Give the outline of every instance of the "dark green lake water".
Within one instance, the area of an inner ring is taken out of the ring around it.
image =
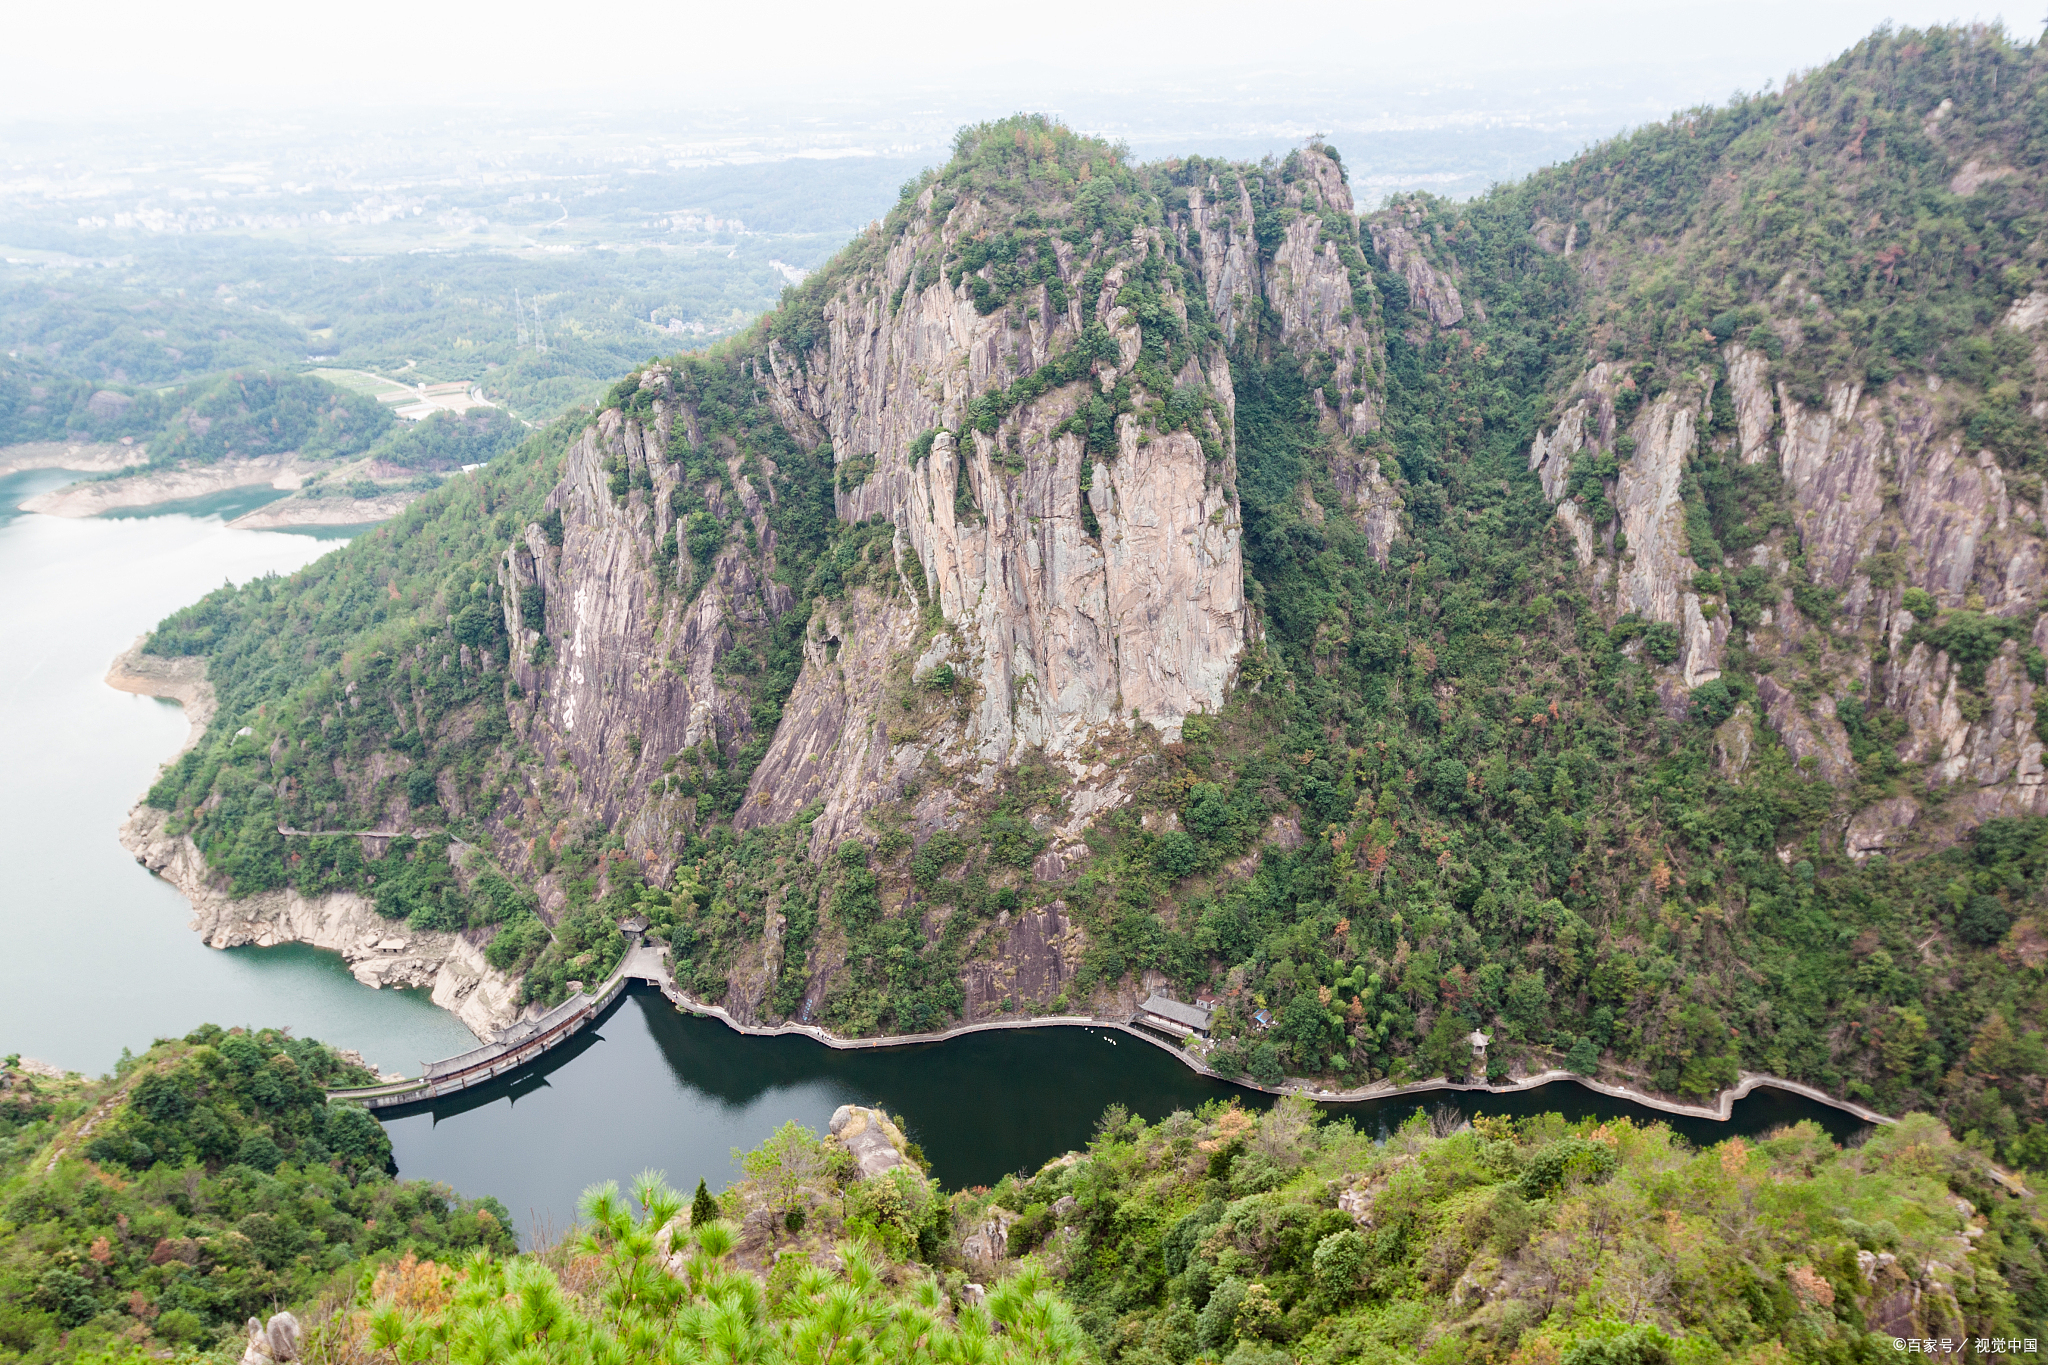
[[[716,1020],[681,1014],[653,991],[636,989],[622,998],[600,1025],[525,1074],[386,1121],[401,1172],[499,1196],[527,1233],[571,1223],[578,1193],[591,1184],[657,1169],[686,1191],[701,1176],[718,1189],[738,1175],[731,1149],[750,1147],[791,1118],[822,1133],[834,1108],[843,1103],[876,1104],[902,1117],[946,1186],[985,1185],[1085,1144],[1104,1108],[1115,1102],[1150,1119],[1232,1095],[1261,1107],[1268,1097],[1198,1075],[1163,1050],[1110,1029],[1062,1028],[985,1032],[934,1044],[883,1050],[838,1051],[796,1036],[762,1038],[739,1035]],[[1760,1091],[1737,1103],[1730,1123],[1667,1117],[1567,1082],[1504,1095],[1444,1094],[1325,1108],[1375,1133],[1444,1103],[1466,1115],[1561,1112],[1573,1117],[1663,1119],[1694,1142],[1707,1143],[1813,1118],[1841,1139],[1863,1126],[1849,1114],[1779,1091]]]

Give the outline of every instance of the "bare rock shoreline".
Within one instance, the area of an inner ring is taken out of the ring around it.
[[[415,491],[389,491],[372,498],[320,497],[294,496],[270,503],[229,522],[230,528],[244,530],[268,530],[311,527],[372,525],[392,519],[423,494]]]
[[[334,474],[333,466],[300,466],[295,455],[223,460],[213,464],[127,474],[118,478],[74,482],[42,493],[20,504],[21,510],[71,519],[207,496],[247,486],[297,491],[308,474]],[[300,495],[284,498],[244,514],[228,524],[238,530],[270,530],[308,527],[372,525],[390,520],[423,495],[419,490],[392,488],[368,498]],[[123,474],[144,458],[139,448],[110,444],[43,442],[0,447],[0,476],[36,469],[58,469],[86,475]]]
[[[433,1003],[453,1013],[479,1038],[488,1037],[519,1017],[518,982],[489,966],[480,947],[463,934],[417,931],[380,917],[368,899],[346,891],[308,899],[292,888],[236,899],[218,885],[190,836],[170,834],[167,813],[138,802],[119,828],[120,843],[143,865],[182,892],[194,908],[193,927],[210,947],[268,946],[297,941],[341,954],[358,981],[376,988],[387,986],[431,989]],[[106,682],[119,690],[173,699],[185,706],[192,726],[182,752],[199,742],[218,705],[201,659],[165,659],[141,653],[142,638],[111,665]]]
[[[33,497],[20,505],[23,511],[70,518],[84,518],[113,511],[213,495],[240,487],[266,486],[280,490],[297,489],[306,474],[318,472],[313,466],[301,467],[293,455],[247,459],[224,459],[215,463],[142,473],[110,480],[73,483]],[[60,461],[56,467],[73,467]]]
[[[183,707],[190,729],[179,755],[198,744],[217,711],[217,700],[213,687],[207,679],[204,660],[196,657],[166,658],[142,652],[148,634],[138,636],[132,646],[113,661],[105,678],[106,685],[119,691],[174,700]]]
[[[141,456],[136,448],[115,443],[103,444],[71,442],[33,442],[0,447],[0,476],[38,469],[57,469],[87,474],[115,473],[136,463]]]
[[[461,934],[414,930],[379,916],[369,899],[348,891],[309,898],[289,888],[233,899],[214,883],[201,853],[189,837],[169,834],[167,813],[138,804],[120,828],[121,843],[145,866],[177,888],[193,904],[195,928],[209,947],[273,946],[294,941],[341,954],[356,979],[368,986],[431,989],[433,1003],[454,1014],[479,1038],[489,1037],[518,1018],[518,982],[489,967],[481,949]]]

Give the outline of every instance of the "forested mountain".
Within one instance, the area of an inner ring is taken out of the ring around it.
[[[249,1316],[307,1303],[336,1277],[362,1268],[364,1260],[514,1250],[511,1217],[494,1199],[462,1199],[443,1187],[388,1178],[392,1146],[378,1123],[362,1108],[327,1104],[325,1089],[374,1079],[357,1059],[278,1031],[207,1026],[180,1040],[162,1040],[97,1081],[32,1074],[11,1057],[0,1065],[0,1353],[10,1360],[135,1358],[212,1349],[235,1336]]]
[[[163,623],[154,651],[205,655],[223,703],[211,735],[153,788],[137,845],[232,894],[361,891],[420,930],[461,936],[541,1003],[616,960],[618,914],[638,905],[672,946],[680,981],[740,1017],[892,1033],[1052,1007],[1123,1011],[1150,985],[1219,998],[1217,1068],[1334,1085],[1466,1074],[1480,1027],[1495,1077],[1559,1061],[1687,1098],[1712,1096],[1746,1069],[1797,1078],[1890,1111],[1931,1107],[1966,1141],[2011,1163],[2048,1165],[2041,968],[2048,962],[2040,686],[2048,292],[2041,256],[2048,53],[1981,28],[1879,34],[1782,91],[1679,115],[1468,203],[1413,197],[1358,215],[1336,150],[1316,143],[1257,166],[1189,158],[1144,165],[1040,117],[964,129],[951,163],[906,185],[897,207],[732,344],[637,369],[593,419],[571,419],[299,575],[220,592]]]
[[[58,441],[122,441],[133,449],[136,464],[207,463],[230,456],[253,457],[295,453],[313,461],[360,454],[396,424],[390,411],[364,395],[349,392],[317,377],[249,369],[182,386],[132,392],[100,387],[27,361],[0,366],[0,434],[9,442]]]

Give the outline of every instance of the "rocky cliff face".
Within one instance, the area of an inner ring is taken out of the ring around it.
[[[928,593],[944,627],[911,664],[915,674],[943,665],[969,680],[979,694],[962,727],[936,742],[945,759],[985,769],[1039,748],[1087,781],[1075,757],[1105,730],[1139,720],[1175,737],[1186,715],[1218,709],[1245,632],[1240,531],[1229,442],[1231,399],[1227,365],[1216,348],[1189,356],[1175,384],[1214,400],[1203,424],[1214,442],[1213,454],[1193,430],[1163,431],[1141,414],[1150,394],[1140,378],[1129,399],[1140,411],[1115,418],[1115,451],[1089,451],[1071,422],[1081,404],[1126,380],[1144,345],[1139,319],[1117,300],[1128,278],[1172,248],[1158,231],[1077,247],[1056,239],[1057,280],[1072,290],[1064,311],[1053,308],[1050,284],[1040,284],[1018,317],[1007,307],[982,316],[964,282],[917,285],[918,261],[945,254],[985,223],[983,206],[967,200],[938,215],[928,190],[917,226],[825,303],[830,341],[803,359],[772,350],[777,410],[794,429],[821,433],[841,463],[865,455],[873,471],[838,497],[842,519],[885,518],[915,562],[910,594]],[[989,431],[963,421],[974,400],[1018,383],[1081,342],[1089,302],[1116,350],[1097,362],[1088,382],[1068,383],[1020,404]],[[806,800],[806,786],[770,785],[805,735],[772,750],[747,814],[763,822],[788,818]],[[846,770],[873,765],[862,744],[841,744],[824,784],[844,786]],[[1160,284],[1160,302],[1185,327],[1187,304],[1170,280]],[[849,629],[893,629],[889,621],[846,619]],[[1090,277],[1100,280],[1092,300],[1082,296]]]
[[[1414,230],[1419,220],[1419,215],[1413,220],[1400,215],[1375,220],[1371,228],[1374,244],[1393,270],[1404,278],[1413,301],[1418,304],[1432,322],[1441,327],[1454,326],[1464,319],[1465,310],[1457,288],[1448,274],[1433,263]]]
[[[721,387],[673,365],[647,366],[569,451],[548,511],[505,555],[498,571],[516,683],[511,723],[538,759],[512,774],[525,791],[492,818],[499,860],[539,884],[548,914],[565,904],[549,858],[578,827],[610,829],[655,882],[667,880],[682,833],[704,827],[716,770],[749,776],[726,808],[739,831],[807,817],[814,858],[862,830],[868,809],[904,798],[919,835],[958,826],[960,807],[1026,756],[1054,764],[1067,785],[1041,866],[1057,873],[1092,818],[1130,795],[1109,755],[1142,727],[1170,744],[1189,716],[1220,712],[1254,625],[1246,603],[1230,350],[1300,367],[1336,451],[1336,481],[1382,562],[1401,531],[1402,500],[1372,444],[1383,402],[1385,354],[1354,206],[1337,160],[1310,147],[1284,179],[1270,168],[1213,168],[1135,228],[1047,231],[999,197],[929,185],[889,236],[871,229],[807,295],[809,329],[732,363]],[[963,980],[970,1014],[1060,995],[1086,941],[1055,909],[1025,909],[1012,926],[1008,914]],[[828,469],[844,587],[799,598],[809,564],[784,564],[796,465]],[[734,966],[734,1006],[754,1018],[782,965],[777,933],[771,912],[759,961]],[[761,706],[762,660],[773,654],[798,673],[780,708]],[[1444,281],[1429,317],[1456,324],[1456,290]],[[1418,249],[1394,245],[1398,270],[1429,272]],[[838,967],[817,947],[812,999]]]
[[[1710,395],[1704,389],[1665,394],[1639,406],[1629,422],[1617,418],[1616,405],[1633,384],[1605,363],[1593,365],[1573,389],[1554,428],[1532,441],[1529,464],[1551,500],[1580,565],[1590,567],[1594,594],[1612,619],[1627,616],[1675,628],[1678,654],[1668,663],[1671,687],[1689,690],[1719,677],[1727,636],[1726,619],[1690,589],[1698,567],[1688,552],[1682,486],[1696,440],[1696,422]],[[1589,462],[1598,476],[1573,493],[1573,469]],[[1605,515],[1588,510],[1605,504]]]
[[[669,457],[668,444],[683,410],[672,401],[658,402],[642,416],[606,411],[570,451],[549,506],[559,521],[559,545],[536,523],[502,561],[506,628],[513,640],[512,672],[526,699],[513,705],[513,722],[540,756],[521,833],[500,840],[517,864],[533,869],[543,844],[559,841],[562,831],[536,822],[546,810],[623,829],[631,845],[660,863],[692,816],[689,799],[660,787],[664,761],[689,749],[728,755],[757,738],[745,691],[720,670],[743,634],[757,635],[792,604],[790,589],[774,581],[774,536],[765,516],[763,495],[744,468],[722,480],[705,476],[697,490],[714,517],[742,532],[706,554],[703,583],[693,599],[676,592],[657,555],[676,528],[673,496],[686,480],[684,466]],[[641,386],[665,394],[666,370],[645,371]]]
[[[1849,820],[1844,837],[1852,856],[1947,842],[1991,817],[2048,812],[2032,682],[2023,655],[2048,643],[2037,617],[2042,593],[2042,536],[2048,505],[2016,496],[1992,452],[1970,449],[1937,376],[1901,377],[1879,388],[1851,380],[1826,384],[1824,401],[1802,402],[1764,353],[1731,342],[1717,370],[1648,403],[1626,428],[1615,420],[1616,367],[1597,363],[1573,389],[1552,428],[1533,442],[1529,458],[1610,620],[1630,614],[1677,628],[1679,643],[1666,700],[1681,707],[1683,694],[1721,675],[1729,644],[1730,600],[1742,575],[1761,573],[1769,599],[1740,639],[1765,721],[1802,765],[1839,789],[1854,786],[1860,771],[1837,706],[1877,700],[1905,721],[1895,752],[1941,809],[1920,830],[1924,803],[1910,795],[1884,800]],[[1725,565],[1702,594],[1687,537],[1684,480],[1696,451],[1709,447],[1778,474],[1792,523]],[[1969,674],[1939,643],[1917,634],[1907,595],[1918,592],[1923,615],[1953,608],[1990,623],[1992,656]],[[1801,610],[1791,583],[1797,571],[1839,609],[1824,623]],[[1572,494],[1572,472],[1606,453],[1615,472],[1588,491]],[[1723,418],[1711,435],[1700,436],[1713,414],[1715,384],[1725,385]],[[2005,326],[2030,329],[2041,321],[2021,301]],[[1597,525],[1586,508],[1599,501],[1614,515]]]
[[[1328,374],[1315,391],[1316,410],[1338,431],[1357,438],[1378,431],[1384,402],[1384,344],[1369,302],[1360,298],[1355,251],[1332,223],[1348,223],[1356,209],[1340,166],[1325,153],[1311,147],[1299,153],[1303,178],[1279,188],[1279,202],[1266,212],[1282,221],[1272,258],[1263,258],[1255,232],[1258,213],[1244,177],[1235,177],[1229,187],[1216,175],[1187,191],[1187,212],[1169,214],[1170,229],[1198,268],[1208,307],[1219,320],[1226,345],[1240,344],[1257,326],[1267,307],[1278,324],[1277,345],[1306,357],[1328,357]],[[1353,449],[1337,455],[1332,473],[1382,563],[1399,532],[1403,501],[1374,455]],[[1411,252],[1417,269],[1431,269],[1418,253]]]
[[[1803,405],[1778,383],[1779,469],[1795,505],[1796,545],[1813,580],[1841,593],[1841,615],[1825,628],[1821,664],[1805,671],[1838,699],[1859,692],[1877,695],[1906,722],[1898,757],[1921,771],[1921,789],[1946,798],[1925,836],[1937,845],[1992,817],[2044,812],[2042,742],[2034,732],[2033,685],[2020,659],[2023,642],[2039,648],[2042,511],[2012,498],[1992,453],[1968,448],[1953,411],[1941,404],[1939,378],[1899,379],[1875,394],[1852,382],[1829,385],[1826,407]],[[1916,618],[1904,601],[1917,588],[1936,609],[1958,609],[2019,627],[2020,639],[2005,639],[1976,681],[1937,643],[1913,638]],[[1780,602],[1755,644],[1787,656],[1815,626],[1788,600]],[[1893,841],[1920,813],[1908,803],[1892,803],[1882,819]],[[1819,758],[1824,777],[1844,786],[1854,773],[1837,758]],[[1821,743],[1839,754],[1846,745],[1831,736]],[[1801,756],[1817,749],[1794,743]]]
[[[1135,723],[1174,740],[1186,716],[1219,710],[1250,630],[1233,459],[1234,403],[1226,346],[1268,311],[1279,323],[1269,343],[1326,372],[1315,398],[1334,432],[1362,435],[1377,429],[1378,345],[1339,242],[1357,246],[1351,199],[1336,161],[1309,149],[1298,180],[1270,192],[1287,225],[1273,251],[1261,252],[1244,177],[1194,186],[1162,225],[1119,236],[1046,236],[1035,282],[993,309],[983,306],[992,269],[932,269],[1010,229],[989,201],[926,189],[907,228],[887,244],[872,238],[819,302],[820,334],[807,351],[772,342],[749,383],[790,443],[830,450],[840,522],[888,524],[888,579],[820,608],[803,633],[802,672],[773,736],[761,732],[724,666],[735,645],[771,627],[795,602],[777,574],[773,468],[727,444],[724,479],[689,474],[704,426],[696,401],[662,365],[640,372],[641,405],[607,411],[573,450],[549,506],[560,518],[559,546],[536,524],[501,569],[518,682],[533,701],[517,718],[545,763],[574,774],[566,805],[615,828],[658,863],[693,811],[661,782],[663,761],[686,749],[767,743],[734,819],[739,828],[783,822],[821,801],[813,848],[828,847],[929,761],[983,783],[1026,752],[1041,752],[1067,770],[1084,813],[1119,800],[1113,777],[1090,755]],[[677,533],[677,490],[747,533],[715,549],[694,598],[664,568],[663,541]],[[1349,458],[1342,482],[1382,557],[1399,532],[1400,498],[1371,456]],[[944,668],[966,698],[944,718],[890,728],[888,699]],[[1162,337],[1188,337],[1179,371],[1161,375]],[[1163,421],[1167,399],[1200,407],[1193,422]],[[1063,372],[1078,347],[1095,356]],[[986,406],[1010,395],[995,421]]]
[[[309,899],[290,889],[230,899],[190,838],[169,834],[166,814],[142,805],[132,812],[120,831],[121,841],[138,862],[176,887],[193,904],[195,928],[209,947],[273,946],[296,941],[341,954],[358,982],[377,988],[389,986],[431,990],[434,1003],[454,1013],[478,1037],[487,1039],[519,1018],[518,983],[489,967],[476,935],[415,930],[380,917],[368,899],[346,891]]]

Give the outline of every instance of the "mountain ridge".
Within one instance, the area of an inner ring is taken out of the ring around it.
[[[165,622],[154,649],[208,654],[225,682],[211,750],[181,760],[150,797],[234,887],[376,884],[380,912],[471,938],[537,1002],[617,956],[616,918],[637,908],[673,946],[679,983],[746,1020],[823,1020],[847,1034],[904,1033],[1022,1010],[1127,1009],[1145,989],[1212,989],[1222,1003],[1215,1065],[1348,1082],[1467,1073],[1469,1030],[1494,1029],[1499,1071],[1640,1069],[1666,1094],[1707,1096],[1748,1068],[1788,1076],[1884,1110],[1928,1106],[2009,1162],[2048,1161],[2041,968],[2048,963],[2037,707],[2042,364],[2027,327],[2040,260],[2039,50],[1980,29],[1879,34],[1783,91],[1673,117],[1466,204],[1409,196],[1361,218],[1327,146],[1254,167],[1188,158],[1141,167],[1042,118],[964,129],[954,158],[729,349],[643,366],[591,421],[572,421],[292,581],[221,594]],[[368,852],[351,840],[281,842],[274,827],[325,828],[327,808],[450,831]]]

